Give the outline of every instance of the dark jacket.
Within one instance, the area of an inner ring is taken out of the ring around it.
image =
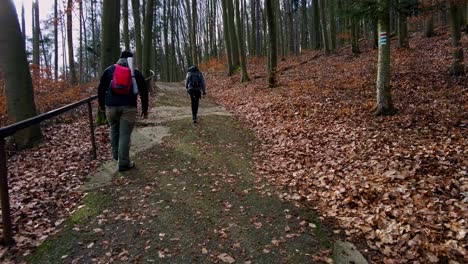
[[[137,96],[132,91],[127,95],[119,95],[112,93],[110,86],[111,81],[115,70],[115,65],[110,65],[104,72],[100,80],[98,88],[98,96],[99,106],[101,109],[105,109],[105,106],[128,106],[137,107]],[[138,92],[142,105],[142,110],[144,114],[148,111],[148,91],[146,83],[144,78],[140,71],[135,69],[134,71],[135,77],[138,87]]]
[[[197,67],[193,66],[189,68],[189,69],[186,76],[185,86],[188,91],[191,87],[189,86],[191,85],[189,81],[191,76],[195,74],[198,74],[201,80],[201,90],[203,94],[206,94],[206,86],[204,77]]]

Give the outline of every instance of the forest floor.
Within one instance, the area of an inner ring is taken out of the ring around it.
[[[392,45],[391,88],[394,103],[399,112],[395,115],[386,117],[374,117],[377,52],[365,41],[361,42],[361,55],[352,55],[350,47],[343,48],[328,56],[316,51],[306,51],[300,56],[289,55],[279,62],[277,70],[277,87],[273,89],[267,87],[266,59],[262,57],[250,59],[248,63],[249,82],[241,85],[239,73],[227,78],[223,64],[213,61],[204,66],[209,90],[219,102],[238,117],[242,123],[251,128],[261,143],[256,155],[255,171],[271,184],[283,190],[277,194],[284,200],[295,201],[315,209],[323,216],[335,219],[348,238],[354,240],[364,239],[370,248],[382,253],[371,260],[375,263],[467,263],[467,250],[468,156],[468,76],[456,77],[449,76],[449,68],[452,63],[450,37],[446,32],[438,32],[437,36],[427,39],[417,32],[411,35],[409,49],[399,49]],[[464,34],[461,43],[468,55],[468,37]]]
[[[98,171],[84,188],[89,191],[84,199],[84,204],[60,226],[61,231],[49,238],[28,256],[18,259],[31,263],[191,263],[196,262],[231,263],[331,263],[330,249],[338,237],[329,224],[325,226],[314,211],[293,201],[283,201],[276,196],[274,187],[254,174],[253,156],[258,143],[253,134],[210,98],[202,100],[199,123],[192,124],[188,97],[181,84],[158,84],[159,90],[156,101],[156,107],[151,110],[148,119],[140,121],[132,139],[134,144],[136,169],[123,173],[114,173],[111,169]],[[115,163],[111,162],[110,168],[115,168]]]

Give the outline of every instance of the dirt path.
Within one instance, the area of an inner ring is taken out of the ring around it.
[[[58,234],[44,243],[38,250],[23,260],[32,263],[192,263],[312,263],[321,262],[315,257],[332,247],[329,234],[312,211],[281,201],[273,195],[274,191],[269,185],[255,178],[252,172],[252,154],[256,143],[252,134],[233,119],[223,108],[218,106],[210,99],[201,100],[200,121],[197,125],[192,124],[188,97],[180,84],[159,84],[157,102],[148,119],[139,124],[133,139],[137,168],[130,172],[115,174],[111,162],[92,178],[86,187],[89,191],[82,206],[63,226]]]

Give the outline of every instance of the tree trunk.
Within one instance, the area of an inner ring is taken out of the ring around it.
[[[100,68],[102,72],[109,66],[115,63],[115,61],[119,58],[120,50],[120,1],[110,0],[103,0],[102,7],[102,13],[101,30],[102,34],[101,49],[101,57]],[[100,110],[97,115],[96,122],[99,126],[107,123],[104,111]]]
[[[378,68],[376,89],[377,91],[377,102],[375,111],[375,115],[379,116],[382,115],[392,115],[395,111],[392,100],[390,86],[390,36],[389,32],[390,28],[389,9],[389,0],[378,0],[380,15],[378,19],[378,26],[380,35],[378,57]]]
[[[301,51],[308,48],[308,32],[307,28],[308,24],[307,17],[307,0],[302,0],[301,3]]]
[[[223,32],[225,43],[226,53],[228,68],[228,76],[230,76],[233,74],[234,70],[232,59],[232,50],[230,37],[229,30],[227,8],[226,1],[229,1],[227,0],[221,0],[222,7],[223,25]]]
[[[144,34],[143,57],[143,64],[142,71],[144,75],[144,76],[148,77],[151,75],[150,73],[151,55],[152,41],[153,15],[154,6],[155,0],[147,0],[145,24],[144,29]]]
[[[399,47],[402,48],[409,48],[408,35],[407,15],[408,11],[403,7],[401,5],[402,0],[398,0],[399,5],[400,8],[398,12],[398,25],[397,23],[398,29],[398,39]]]
[[[123,0],[122,2],[123,8],[122,6],[123,20],[123,34],[125,49],[126,51],[130,51],[130,46],[129,27],[129,7],[128,0]]]
[[[287,26],[285,27],[287,31],[286,31],[288,39],[288,41],[287,45],[289,49],[289,53],[291,54],[295,54],[295,47],[294,40],[295,42],[294,35],[294,23],[293,18],[292,1],[290,0],[285,0],[284,3],[285,10],[287,18],[287,23],[286,21]],[[281,13],[276,14],[279,16],[280,14]]]
[[[359,41],[359,27],[358,18],[354,17],[352,17],[351,20],[351,30],[350,28],[351,36],[351,41],[352,53],[356,55],[362,53],[360,52]]]
[[[22,34],[23,40],[26,44],[26,29],[25,16],[25,12],[24,3],[22,3],[21,15],[22,27]],[[54,0],[56,1],[58,0]]]
[[[8,114],[14,123],[36,116],[36,111],[34,99],[34,94],[31,76],[29,69],[25,50],[25,46],[20,27],[15,7],[12,1],[0,1],[0,24],[4,27],[0,32],[0,50],[9,52],[0,52],[0,67],[4,75],[5,83],[5,92],[7,100],[7,108]],[[36,144],[41,138],[41,133],[39,125],[36,125],[17,132],[14,137],[17,148],[21,149]]]
[[[276,35],[276,19],[274,13],[273,0],[265,0],[265,8],[268,26],[269,43],[268,56],[268,82],[270,87],[274,87],[276,84],[276,76],[277,58]]]
[[[244,42],[243,37],[243,30],[242,21],[240,15],[240,9],[239,0],[235,0],[236,2],[235,10],[236,16],[237,36],[239,51],[240,56],[241,76],[241,82],[247,82],[250,80],[249,79],[246,67],[246,59]]]
[[[91,0],[91,19],[92,29],[91,34],[92,32],[93,51],[93,76],[96,77],[98,69],[97,56],[98,51],[97,50],[96,22],[95,11],[95,1],[97,0]]]
[[[429,15],[425,18],[425,36],[429,38],[433,36],[435,36],[434,23],[434,17],[432,13],[431,14],[427,14]]]
[[[38,1],[34,1],[36,2],[33,2],[33,19],[32,17],[33,25],[33,64],[37,66],[38,68],[40,65],[40,35],[39,30],[40,26],[39,15],[39,5]]]
[[[80,26],[79,45],[79,82],[81,85],[84,81],[83,75],[84,70],[83,65],[83,26],[83,0],[79,0],[79,18]]]
[[[373,24],[373,48],[376,49],[378,48],[379,44],[379,38],[378,23],[377,19],[374,19],[372,20]]]
[[[163,3],[163,28],[164,48],[164,60],[165,66],[164,68],[165,72],[164,77],[166,82],[170,79],[169,62],[169,55],[168,34],[169,36],[168,29],[168,15],[169,13],[168,0],[164,0]]]
[[[330,48],[329,37],[327,28],[326,15],[326,11],[325,0],[319,0],[319,6],[322,16],[321,21],[320,19],[321,26],[323,45],[324,50],[326,55],[330,54]]]
[[[198,54],[197,49],[198,51],[196,35],[197,31],[197,18],[198,20],[197,13],[197,0],[192,0],[192,28],[190,29],[192,33],[192,41],[191,41],[193,45],[192,48],[192,57],[193,63],[194,65],[198,65]]]
[[[313,38],[313,48],[316,49],[320,49],[321,45],[320,21],[319,0],[312,0],[313,2],[313,28],[312,34]]]
[[[193,57],[194,51],[193,52],[194,43],[195,35],[194,37],[195,32],[191,29],[193,28],[192,24],[193,22],[191,8],[191,2],[190,0],[186,0],[185,4],[187,17],[187,29],[189,37],[189,44],[188,42],[189,47],[189,51],[190,55],[188,57],[188,64],[190,65],[194,65]]]
[[[452,42],[453,60],[452,65],[450,69],[450,74],[453,76],[464,76],[465,72],[464,59],[463,49],[460,41],[461,37],[461,19],[459,10],[460,6],[455,3],[450,2],[449,6],[450,18],[450,25],[452,38]]]
[[[67,37],[69,65],[70,78],[69,81],[71,85],[76,85],[77,83],[77,79],[75,67],[74,56],[73,35],[72,17],[73,5],[73,0],[68,0],[67,5],[67,10],[66,14],[67,18]]]
[[[134,30],[135,34],[136,50],[136,65],[141,66],[142,64],[142,46],[141,29],[140,8],[140,4],[139,0],[132,0],[132,5],[134,22],[134,26],[135,26]]]
[[[228,30],[230,37],[232,51],[231,56],[232,54],[232,62],[234,69],[235,69],[239,68],[240,64],[239,55],[239,50],[234,21],[234,13],[233,2],[232,0],[228,0],[227,2],[226,0],[227,10],[228,26]]]
[[[54,3],[54,76],[55,80],[58,80],[58,67],[59,63],[58,52],[58,0],[55,0]]]
[[[87,42],[88,44],[88,38],[86,24],[87,20],[83,14],[81,18],[82,22],[84,35],[84,44],[85,48],[84,49],[85,71],[84,82],[88,82],[89,80],[90,73],[89,72],[89,59],[88,47]],[[88,10],[86,8],[86,3],[85,1],[84,10]]]
[[[251,0],[250,4],[251,16],[252,27],[251,34],[251,41],[252,45],[248,48],[250,48],[249,51],[250,56],[255,56],[257,55],[256,50],[256,44],[257,20],[256,5],[257,7],[256,2],[258,0]]]
[[[328,7],[329,13],[330,35],[330,46],[331,50],[335,50],[336,48],[336,25],[335,21],[336,17],[336,0],[329,0],[328,3],[329,3]]]

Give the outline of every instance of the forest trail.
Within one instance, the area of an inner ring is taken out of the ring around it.
[[[64,223],[60,232],[46,241],[32,255],[25,257],[25,262],[33,263],[194,263],[322,263],[328,260],[330,249],[333,244],[333,234],[320,221],[314,212],[306,208],[296,207],[294,203],[282,201],[274,195],[274,188],[253,175],[253,151],[257,143],[252,133],[244,128],[231,115],[209,98],[202,100],[198,125],[191,124],[190,103],[182,84],[167,84],[159,83],[155,106],[151,111],[148,119],[139,123],[135,132],[134,143],[136,169],[125,173],[111,174],[109,181],[87,186],[90,191],[85,198],[84,205]]]

